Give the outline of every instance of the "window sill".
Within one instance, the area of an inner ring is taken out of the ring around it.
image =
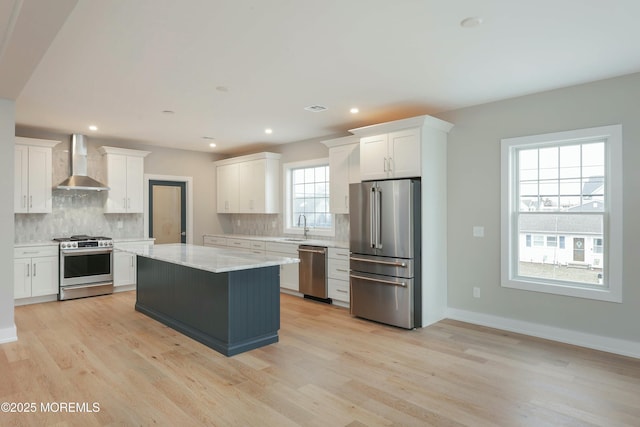
[[[320,229],[310,228],[306,235],[310,236],[331,237],[335,237],[335,229]],[[300,236],[304,235],[303,229],[295,227],[297,228],[286,228],[282,231],[286,234],[300,235]]]
[[[552,294],[566,296],[618,303],[622,303],[622,296],[620,292],[615,292],[608,288],[604,288],[600,289],[591,287],[583,287],[576,284],[563,284],[538,281],[528,278],[514,278],[516,279],[503,280],[502,287],[507,288]]]

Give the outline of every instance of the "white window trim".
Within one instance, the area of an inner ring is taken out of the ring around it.
[[[501,283],[502,287],[613,302],[622,302],[623,240],[622,196],[622,125],[617,125],[607,126],[530,136],[502,139],[501,144]],[[563,284],[530,278],[517,277],[514,273],[516,262],[514,258],[518,245],[514,211],[517,192],[513,178],[514,156],[517,149],[527,145],[548,143],[550,145],[567,142],[585,142],[596,138],[606,139],[606,198],[607,208],[604,217],[605,235],[608,249],[604,256],[606,288],[583,287],[578,284]]]
[[[302,227],[297,227],[297,224],[291,224],[290,219],[292,210],[291,189],[291,169],[305,168],[323,165],[329,165],[329,158],[320,158],[316,159],[295,162],[283,163],[283,199],[284,207],[283,212],[285,213],[283,223],[284,233],[288,234],[301,235],[305,234]],[[332,214],[332,224],[330,228],[317,228],[309,227],[308,235],[332,237],[335,237],[335,215]],[[328,171],[331,175],[331,170]]]

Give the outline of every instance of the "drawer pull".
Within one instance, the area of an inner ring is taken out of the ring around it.
[[[376,260],[367,259],[363,258],[351,257],[351,260],[356,261],[371,263],[375,264],[388,265],[398,267],[402,267],[404,268],[408,265],[404,262],[392,262]]]
[[[342,269],[336,268],[336,271],[348,273],[350,271],[346,269]]]
[[[346,294],[348,293],[348,291],[339,289],[337,289],[334,291]]]
[[[398,282],[380,279],[378,279],[367,277],[356,275],[350,275],[351,278],[359,279],[362,280],[375,282],[390,285],[403,287],[407,287],[407,284],[404,282]]]

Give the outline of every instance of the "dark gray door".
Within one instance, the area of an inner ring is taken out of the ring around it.
[[[573,260],[579,262],[584,262],[585,258],[584,247],[584,238],[574,238],[573,241]]]
[[[186,182],[169,181],[149,180],[149,236],[155,238],[155,244],[172,243],[186,243]]]

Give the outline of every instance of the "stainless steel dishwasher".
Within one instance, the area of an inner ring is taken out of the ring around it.
[[[298,251],[300,260],[299,271],[299,291],[307,298],[329,303],[332,301],[328,298],[327,281],[327,248],[318,246],[300,245]]]

